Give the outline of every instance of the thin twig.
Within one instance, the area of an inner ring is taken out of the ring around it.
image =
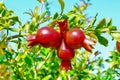
[[[14,35],[7,38],[7,42],[8,41],[12,39],[25,36],[29,35],[25,33],[25,34],[18,35]]]
[[[43,65],[44,65],[51,55],[51,53],[53,49],[51,49],[51,50],[47,55],[47,56],[43,62],[37,66],[37,70],[36,68],[37,71],[41,69]]]
[[[41,4],[42,4],[40,8],[40,16],[42,14],[42,10],[44,5],[44,1],[42,0],[40,0]]]

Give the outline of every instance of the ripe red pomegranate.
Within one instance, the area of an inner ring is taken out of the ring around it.
[[[75,53],[74,49],[69,48],[65,43],[64,38],[61,43],[61,44],[57,50],[57,54],[60,59],[65,60],[69,60],[73,58],[75,54]]]
[[[116,44],[117,51],[120,52],[120,42],[117,41]]]
[[[54,48],[58,47],[61,41],[61,37],[60,33],[53,29],[47,26],[43,27],[39,29],[38,30],[36,36],[29,37],[31,38],[28,40],[30,42],[29,46],[33,46],[33,44],[38,44],[38,43],[42,45],[44,47],[50,47]]]
[[[63,69],[63,67],[66,71],[67,72],[69,68],[72,69],[71,63],[71,59],[75,56],[75,52],[74,49],[69,48],[65,43],[64,39],[63,38],[61,44],[57,50],[57,54],[58,56],[62,61],[60,67],[60,69]]]
[[[67,31],[65,35],[65,39],[66,43],[69,47],[73,49],[77,49],[82,47],[82,44],[85,38],[84,32],[82,30],[75,28],[74,29]]]

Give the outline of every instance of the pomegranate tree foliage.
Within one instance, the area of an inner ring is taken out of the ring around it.
[[[26,39],[29,35],[30,34],[35,34],[41,24],[45,24],[59,31],[58,26],[56,23],[58,21],[62,21],[66,19],[68,19],[68,23],[69,29],[76,28],[82,29],[87,37],[90,39],[94,39],[97,43],[102,45],[106,47],[108,46],[109,40],[102,34],[106,34],[111,36],[113,40],[120,42],[120,31],[116,29],[118,28],[117,27],[112,25],[112,19],[106,20],[105,18],[100,20],[97,24],[96,22],[97,18],[98,14],[97,14],[92,18],[90,18],[86,17],[85,12],[86,8],[90,5],[89,0],[83,1],[83,4],[74,5],[72,10],[67,12],[68,13],[64,13],[64,7],[65,5],[64,0],[57,0],[60,4],[61,8],[61,13],[55,12],[54,16],[50,14],[49,5],[49,4],[46,0],[36,0],[39,2],[46,8],[43,12],[39,13],[40,8],[37,5],[34,9],[34,11],[29,12],[25,12],[25,13],[30,15],[31,17],[29,21],[28,21],[24,24],[20,21],[19,17],[14,14],[15,12],[11,10],[8,10],[5,5],[1,0],[0,5],[0,79],[5,80],[18,80],[16,79],[23,80],[111,80],[120,79],[120,50],[116,50],[116,48],[107,53],[101,53],[107,55],[109,52],[109,57],[106,59],[102,56],[100,51],[95,50],[91,53],[82,48],[81,49],[77,49],[75,53],[75,57],[72,60],[72,69],[67,72],[64,70],[60,70],[59,67],[61,61],[57,56],[57,52],[55,49],[45,48],[39,45],[34,46],[32,47],[28,47],[28,43]],[[112,45],[115,46],[117,45]]]

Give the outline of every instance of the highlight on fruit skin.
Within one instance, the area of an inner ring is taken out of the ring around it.
[[[120,51],[120,42],[118,40],[116,43],[116,48],[119,53]]]

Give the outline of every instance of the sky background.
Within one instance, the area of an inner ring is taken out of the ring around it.
[[[98,14],[97,21],[98,21],[103,18],[110,19],[108,18],[112,18],[113,22],[113,25],[117,26],[118,29],[120,29],[120,0],[91,0],[90,2],[93,4],[87,8],[86,14],[88,14],[88,16],[94,17],[97,12]],[[15,14],[19,16],[23,23],[24,23],[29,20],[30,17],[26,14],[22,14],[25,12],[31,10],[29,9],[33,10],[35,7],[36,6],[40,6],[40,3],[37,2],[37,0],[4,0],[5,4],[8,9],[12,9],[15,13]],[[105,53],[101,55],[104,56],[106,56],[107,52],[113,50],[115,46],[115,41],[111,41],[111,37],[110,36],[106,36],[109,40],[110,42],[108,46],[109,47],[105,47],[101,45],[97,44],[95,48],[95,50],[99,50],[103,53]],[[50,9],[53,15],[55,12],[59,12],[60,11],[60,7],[57,1],[58,0],[48,0],[51,4],[48,6],[52,7]],[[65,10],[63,11],[67,12],[72,9],[72,6],[77,3],[79,3],[79,0],[64,0],[65,2]]]

